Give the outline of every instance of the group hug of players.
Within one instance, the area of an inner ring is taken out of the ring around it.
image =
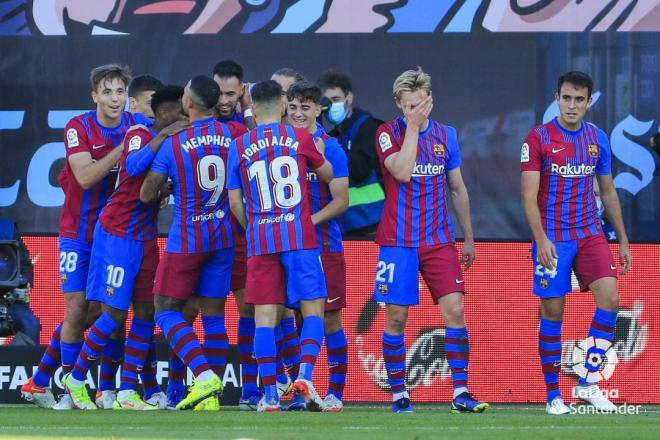
[[[286,68],[247,89],[239,65],[229,60],[216,64],[213,77],[199,75],[183,86],[165,86],[149,75],[134,79],[119,65],[100,66],[91,72],[92,96],[97,109],[73,118],[65,128],[66,165],[58,180],[66,193],[59,235],[60,273],[66,305],[64,321],[57,328],[34,376],[21,389],[22,397],[42,407],[57,409],[186,410],[217,410],[229,345],[224,319],[226,298],[233,291],[239,311],[238,338],[242,377],[241,408],[261,411],[306,410],[335,412],[343,409],[342,397],[347,371],[347,340],[342,328],[340,311],[345,305],[345,266],[340,229],[336,220],[348,207],[348,164],[343,147],[318,124],[324,90]],[[375,273],[374,300],[387,304],[382,347],[395,413],[414,412],[406,386],[406,351],[404,335],[409,306],[419,304],[418,272],[425,279],[446,327],[445,349],[454,389],[451,411],[480,413],[489,407],[468,392],[469,344],[463,309],[464,282],[460,265],[470,268],[475,256],[468,193],[461,174],[461,157],[456,129],[429,118],[433,105],[430,75],[420,69],[403,72],[393,84],[394,102],[403,115],[379,127],[375,142],[387,196],[376,238],[381,250]],[[559,78],[556,97],[561,114],[551,122],[532,128],[521,149],[522,203],[533,235],[534,293],[540,297],[539,353],[547,389],[547,413],[568,414],[558,386],[561,356],[561,329],[565,297],[571,290],[571,270],[575,272],[582,288],[593,292],[597,308],[588,335],[612,341],[618,306],[616,266],[601,230],[594,194],[594,175],[598,180],[602,201],[619,240],[624,273],[632,262],[611,172],[611,151],[605,133],[584,120],[594,83],[584,72],[569,72]],[[156,379],[154,329],[158,325],[171,349],[167,392],[162,391]],[[175,211],[163,258],[158,258],[156,219],[172,193]],[[575,394],[601,411],[617,410],[596,385],[581,378]],[[315,363],[324,339],[328,352],[329,386],[325,398],[319,396],[312,382]],[[465,240],[460,257],[456,249],[448,203],[450,195]],[[94,403],[85,384],[89,369],[98,359],[101,374]],[[66,392],[56,403],[48,384],[61,364]],[[203,344],[190,325],[200,311],[204,333]],[[188,390],[183,383],[187,367],[195,377]],[[125,322],[131,305],[135,316],[126,335]],[[121,363],[121,385],[115,392],[115,373]],[[283,407],[279,399],[292,392],[291,405]],[[294,310],[300,313],[301,328],[296,328]],[[128,98],[131,112],[124,110]]]

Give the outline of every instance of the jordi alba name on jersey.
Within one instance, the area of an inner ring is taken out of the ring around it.
[[[447,173],[461,165],[461,155],[455,128],[430,119],[427,129],[419,133],[417,154],[410,182],[406,183],[398,182],[389,172],[383,163],[389,156],[400,151],[405,137],[406,126],[403,116],[379,126],[376,136],[377,144],[376,148],[383,175],[386,196],[383,214],[376,236],[376,242],[382,246],[421,247],[437,245],[454,241],[453,227],[446,198]]]
[[[64,205],[61,212],[60,225],[60,236],[87,242],[92,242],[94,229],[99,215],[107,200],[114,190],[119,169],[118,164],[99,182],[89,189],[83,189],[77,181],[70,166],[69,159],[72,155],[83,152],[89,153],[94,161],[100,160],[121,143],[128,128],[136,123],[132,114],[128,112],[123,112],[118,126],[112,128],[104,127],[98,122],[96,111],[91,111],[75,117],[69,121],[64,130],[64,142],[66,154],[66,161],[65,166],[57,179],[65,194]]]
[[[174,215],[167,242],[166,251],[174,253],[195,253],[208,252],[233,246],[233,234],[229,214],[228,194],[226,190],[226,177],[228,148],[233,140],[245,132],[245,128],[238,124],[222,124],[210,118],[193,122],[192,127],[166,139],[163,143],[152,164],[152,171],[168,175],[174,183]]]
[[[611,149],[606,134],[593,124],[584,122],[576,132],[562,128],[556,118],[552,121],[533,128],[526,138],[521,150],[521,171],[540,171],[540,182],[537,200],[544,229],[549,239],[553,241],[564,241],[584,238],[601,232],[593,185],[594,174],[606,175],[611,173]]]
[[[311,201],[308,195],[307,169],[318,169],[324,162],[324,158],[316,148],[311,134],[306,130],[274,123],[259,126],[238,139],[230,149],[228,189],[242,189],[246,205],[247,224],[246,235],[248,256],[269,254],[294,250],[318,248],[316,232],[311,220]]]

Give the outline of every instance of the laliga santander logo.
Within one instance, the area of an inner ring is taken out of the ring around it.
[[[571,357],[572,362],[571,366],[574,372],[581,378],[585,379],[590,384],[609,379],[612,375],[619,360],[614,346],[609,340],[598,338],[588,337],[575,345],[572,350]]]

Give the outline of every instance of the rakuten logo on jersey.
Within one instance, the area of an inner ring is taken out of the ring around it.
[[[259,226],[260,225],[269,224],[275,224],[285,222],[291,222],[295,219],[295,215],[293,213],[289,213],[285,214],[284,213],[280,215],[275,217],[263,218],[258,221]]]
[[[216,211],[218,212],[211,212],[211,213],[195,215],[191,218],[192,222],[202,222],[209,221],[213,220],[217,218],[218,220],[223,219],[225,215],[224,211],[220,210]]]
[[[587,164],[573,165],[568,164],[566,165],[561,165],[552,163],[551,168],[552,173],[561,175],[564,177],[582,177],[594,174],[595,170],[595,165],[585,165]]]
[[[444,174],[445,169],[445,165],[429,164],[431,163],[421,164],[415,163],[412,174],[413,177],[423,177],[436,176]]]

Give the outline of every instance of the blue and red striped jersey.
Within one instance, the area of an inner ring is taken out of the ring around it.
[[[447,172],[461,165],[460,149],[455,128],[430,119],[427,129],[419,133],[417,154],[410,181],[406,183],[398,182],[389,172],[384,164],[386,158],[400,150],[405,136],[406,125],[402,116],[380,126],[376,133],[377,151],[383,175],[386,196],[383,214],[377,231],[376,242],[382,246],[423,247],[453,242],[454,238],[453,227],[447,202]]]
[[[312,137],[322,139],[325,145],[325,156],[332,166],[334,178],[348,177],[348,159],[343,149],[336,138],[330,136],[320,127]],[[339,252],[343,250],[341,230],[336,218],[334,218],[326,222],[316,225],[317,240],[322,251]],[[307,169],[307,178],[310,188],[309,193],[311,198],[312,208],[312,214],[318,212],[332,201],[332,196],[330,190],[329,184],[318,180],[315,171]]]
[[[553,121],[534,127],[527,136],[521,150],[521,171],[540,171],[540,181],[537,199],[543,227],[549,239],[553,241],[564,241],[582,238],[602,233],[598,217],[598,210],[593,187],[594,173],[602,175],[611,174],[611,149],[607,136],[601,129],[590,123],[583,122],[579,130],[571,131],[561,127],[556,117]]]
[[[125,138],[124,150],[120,162],[120,170],[116,189],[110,197],[99,218],[99,222],[107,232],[120,237],[141,241],[151,240],[157,238],[157,217],[159,206],[159,200],[146,204],[140,200],[140,188],[146,176],[148,168],[136,175],[131,175],[127,162],[130,156],[134,156],[136,152],[148,147],[148,143],[158,134],[150,129],[136,128],[128,131]]]
[[[121,143],[127,130],[136,123],[133,116],[129,111],[122,113],[120,124],[116,127],[110,128],[102,126],[98,121],[96,111],[91,111],[75,117],[69,121],[65,128],[65,136],[64,141],[66,153],[66,164],[57,179],[65,194],[64,205],[61,212],[60,223],[60,236],[87,242],[91,242],[93,238],[93,232],[101,210],[105,205],[108,198],[114,190],[119,169],[119,165],[112,169],[109,174],[91,188],[83,189],[76,179],[69,163],[69,158],[77,153],[86,152],[91,154],[93,160],[100,160]]]
[[[233,246],[233,237],[226,186],[226,176],[228,149],[232,141],[245,132],[245,128],[239,124],[222,124],[211,118],[193,122],[192,127],[166,139],[155,157],[151,171],[170,176],[174,185],[174,215],[165,250],[172,253],[195,253],[208,252]]]
[[[308,169],[316,169],[322,166],[325,159],[317,150],[311,135],[307,130],[275,123],[259,126],[236,140],[230,149],[228,189],[242,189],[246,203],[247,226],[246,233],[248,256],[268,254],[301,249],[310,249],[318,247],[315,230],[311,220],[311,201],[308,195],[306,173]]]

